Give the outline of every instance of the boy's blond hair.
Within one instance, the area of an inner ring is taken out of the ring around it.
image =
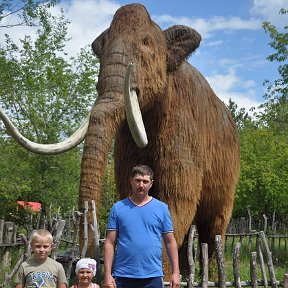
[[[41,237],[46,238],[51,241],[51,245],[53,242],[53,237],[52,235],[48,230],[44,229],[38,229],[34,231],[31,236],[31,243],[33,243],[33,242],[36,238]]]

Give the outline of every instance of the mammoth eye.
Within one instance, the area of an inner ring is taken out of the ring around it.
[[[143,40],[143,44],[146,46],[148,46],[152,44],[152,41],[150,37],[146,36]]]

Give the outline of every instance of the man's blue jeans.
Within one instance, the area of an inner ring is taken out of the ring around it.
[[[118,288],[163,288],[164,286],[163,278],[161,277],[144,278],[142,279],[136,278],[116,277],[115,279],[117,287]]]

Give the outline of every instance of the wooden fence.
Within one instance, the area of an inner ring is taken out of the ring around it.
[[[235,219],[231,219],[230,223],[227,230],[226,236],[226,240],[225,245],[230,240],[229,243],[233,242],[232,243],[232,247],[238,240],[241,244],[243,240],[248,238],[249,244],[249,252],[251,249],[251,247],[255,247],[257,242],[257,231],[263,231],[266,236],[269,248],[271,252],[273,260],[277,263],[278,259],[279,253],[281,253],[281,258],[288,262],[288,253],[287,248],[288,236],[287,231],[288,225],[288,221],[287,217],[281,219],[277,219],[274,211],[273,216],[269,218],[265,215],[261,215],[263,217],[255,219],[251,215],[250,209],[247,212],[248,217],[243,217]],[[227,247],[225,246],[225,252]]]
[[[209,281],[208,273],[209,269],[208,252],[208,247],[206,243],[202,243],[199,248],[199,245],[196,249],[194,245],[197,238],[196,236],[196,227],[192,225],[189,234],[187,254],[188,252],[189,272],[189,279],[185,282],[181,282],[181,287],[204,287],[202,288],[211,287],[238,287],[236,288],[245,287],[256,287],[260,286],[267,287],[283,287],[288,288],[288,274],[283,275],[283,279],[276,279],[275,271],[271,252],[268,245],[267,239],[263,231],[253,233],[253,235],[257,241],[257,250],[250,253],[250,280],[245,280],[241,279],[240,268],[241,242],[237,242],[233,250],[233,273],[234,277],[232,280],[228,280],[226,276],[225,258],[223,248],[222,240],[220,235],[217,235],[215,239],[216,249],[216,259],[218,271],[218,282]],[[192,255],[199,255],[199,249],[201,249],[202,255],[201,280],[198,282],[195,281],[195,262],[198,258]],[[260,266],[261,274],[262,278],[257,277],[257,267]],[[169,287],[169,283],[165,283],[165,287]],[[258,258],[258,264],[257,261],[257,256]]]
[[[257,231],[264,231],[264,233],[268,235],[287,234],[288,222],[288,216],[280,218],[276,215],[275,211],[272,216],[268,217],[264,214],[260,217],[253,217],[251,212],[248,208],[247,213],[247,217],[232,218],[229,224],[227,231],[228,234],[238,234],[249,233]]]
[[[67,279],[69,281],[73,272],[72,268],[78,260],[86,255],[88,239],[88,228],[92,229],[94,232],[94,240],[96,244],[95,254],[94,257],[98,264],[96,278],[100,279],[101,270],[100,251],[99,245],[100,241],[99,233],[96,215],[95,203],[92,200],[91,206],[93,218],[92,223],[88,223],[88,212],[89,206],[87,201],[85,204],[84,214],[77,211],[72,211],[65,220],[61,218],[60,213],[40,219],[39,215],[35,218],[31,217],[31,222],[24,227],[26,234],[17,234],[17,225],[12,222],[5,222],[4,220],[0,220],[0,250],[2,255],[2,259],[0,259],[1,266],[0,273],[7,270],[11,265],[11,253],[12,249],[19,249],[20,246],[24,251],[19,257],[19,259],[12,269],[10,273],[5,273],[3,285],[0,282],[0,287],[11,287],[12,279],[16,274],[22,262],[31,256],[30,244],[30,238],[34,230],[42,228],[50,231],[53,236],[54,245],[50,257],[55,260],[56,260],[62,264],[65,270]],[[81,250],[79,249],[78,238],[81,217],[84,217],[83,226],[84,224],[83,246]],[[61,242],[61,251],[59,249]]]
[[[189,274],[181,283],[181,287],[238,287],[283,287],[288,288],[288,275],[283,275],[282,279],[276,279],[272,253],[271,248],[276,251],[279,244],[279,239],[275,235],[267,237],[263,231],[258,232],[252,231],[238,234],[236,233],[227,233],[225,244],[229,240],[233,247],[233,279],[227,279],[226,273],[225,252],[228,248],[226,245],[222,246],[222,240],[219,235],[215,237],[216,245],[216,260],[217,266],[218,282],[209,281],[208,270],[209,263],[208,258],[208,249],[207,244],[203,243],[199,245],[197,239],[197,232],[195,226],[191,226],[189,234],[187,254],[188,252]],[[92,200],[91,207],[93,216],[92,223],[88,223],[88,214],[89,206],[87,201],[85,204],[85,209],[83,214],[77,211],[72,211],[65,220],[61,218],[60,213],[55,216],[48,215],[44,220],[36,219],[36,223],[32,221],[26,228],[26,234],[17,234],[17,225],[11,222],[6,222],[0,219],[0,248],[3,252],[1,262],[2,271],[9,266],[11,259],[10,255],[11,249],[19,249],[20,246],[24,252],[20,255],[18,261],[9,273],[5,273],[3,285],[0,282],[0,287],[11,287],[12,280],[20,266],[31,254],[29,243],[31,235],[34,229],[43,228],[48,229],[53,235],[55,247],[51,253],[51,257],[62,263],[66,272],[67,278],[70,281],[73,266],[78,259],[86,255],[88,239],[88,229],[92,229],[94,233],[94,240],[97,248],[95,251],[95,258],[98,264],[96,277],[97,283],[100,283],[102,266],[101,268],[102,261],[100,258],[100,244],[105,240],[100,238],[96,216],[95,204]],[[245,238],[248,238],[250,258],[250,279],[241,279],[240,264],[241,246]],[[84,233],[83,246],[80,252],[78,241],[78,235],[81,217],[84,217]],[[196,265],[200,266],[198,257],[201,253],[202,256],[201,263],[201,276],[197,275],[197,282],[196,279]],[[59,251],[60,243],[62,250],[64,246],[65,253]],[[169,283],[164,283],[165,287],[169,287]],[[285,252],[287,247],[285,243]]]

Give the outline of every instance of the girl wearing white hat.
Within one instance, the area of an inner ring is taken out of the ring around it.
[[[76,267],[75,272],[77,276],[78,280],[78,282],[74,284],[71,288],[100,288],[99,284],[92,283],[92,280],[96,273],[97,263],[94,259],[90,258],[82,258],[76,263]]]

